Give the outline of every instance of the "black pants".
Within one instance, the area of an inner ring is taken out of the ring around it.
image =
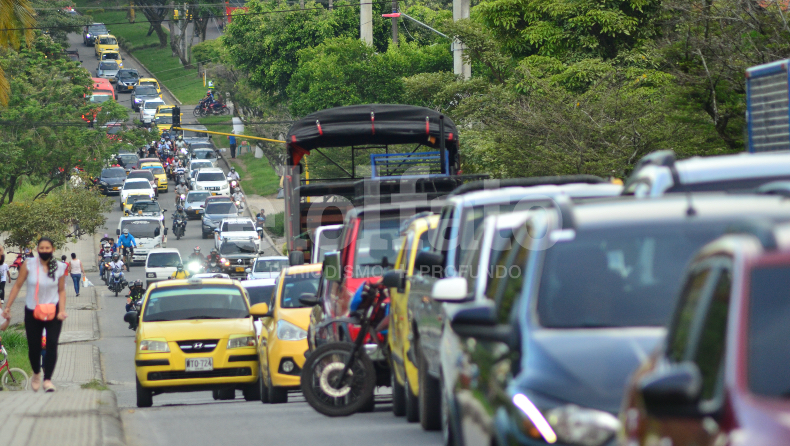
[[[230,144],[230,148],[231,158],[235,158],[236,154],[236,149],[237,147],[235,143],[234,144]]]
[[[4,291],[6,283],[7,282],[3,281],[1,282],[0,283],[0,300],[4,301],[5,297],[5,291]]]
[[[29,356],[30,363],[34,374],[40,373],[41,365],[42,337],[44,328],[47,332],[46,337],[47,352],[44,361],[44,380],[48,380],[52,378],[57,360],[59,337],[62,327],[62,322],[56,318],[50,321],[38,321],[33,315],[33,311],[25,307],[25,329],[28,342]],[[59,310],[59,305],[56,305],[56,315]]]

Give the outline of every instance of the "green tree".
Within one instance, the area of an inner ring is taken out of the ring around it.
[[[33,0],[32,5],[36,10],[36,14],[37,26],[41,28],[57,43],[65,48],[69,48],[68,37],[68,33],[76,32],[80,32],[82,26],[91,23],[92,19],[88,16],[74,15],[65,13],[62,8],[73,5],[73,1],[61,0],[50,1],[48,0]]]
[[[33,28],[36,24],[34,16],[35,14],[28,0],[0,0],[0,49],[5,48],[9,48],[18,49],[22,43],[32,40],[33,34]],[[10,94],[10,86],[7,77],[1,67],[0,70],[0,105],[6,105]]]

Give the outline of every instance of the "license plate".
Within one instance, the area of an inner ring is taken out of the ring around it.
[[[213,371],[213,358],[187,358],[186,362],[185,372],[202,371]]]
[[[197,215],[199,214],[199,211],[196,210],[195,212],[194,210],[196,216]]]
[[[118,189],[119,191],[119,187],[114,187],[113,190],[117,191]]]
[[[215,196],[218,194],[215,192],[210,193],[213,195],[211,196]]]
[[[236,267],[236,272],[243,272],[245,271],[245,267]]]

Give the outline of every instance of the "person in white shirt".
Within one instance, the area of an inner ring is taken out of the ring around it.
[[[77,257],[75,253],[71,253],[71,259],[68,263],[68,267],[70,275],[73,281],[76,294],[76,296],[80,296],[80,282],[84,274],[84,270],[83,266],[81,262]]]
[[[240,176],[239,175],[236,171],[235,168],[232,167],[230,171],[227,176],[227,180],[229,181],[234,180],[240,180]]]
[[[10,280],[9,267],[5,263],[5,255],[0,253],[0,304],[4,304],[5,298],[5,286]]]

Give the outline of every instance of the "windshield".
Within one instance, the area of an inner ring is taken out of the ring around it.
[[[157,125],[158,124],[171,124],[173,123],[172,118],[172,116],[160,116],[156,118]]]
[[[790,370],[787,366],[790,362],[790,351],[786,347],[790,334],[790,325],[787,320],[790,315],[790,301],[788,293],[790,289],[790,267],[784,265],[755,268],[751,273],[748,318],[748,356],[747,371],[749,388],[754,394],[783,398],[790,398]]]
[[[121,178],[125,177],[125,170],[121,168],[113,168],[111,169],[103,169],[101,173],[101,177],[104,178]]]
[[[107,53],[102,53],[102,60],[120,60],[120,54],[118,53],[111,53],[105,52]]]
[[[121,223],[121,231],[128,229],[130,234],[137,238],[152,238],[156,236],[155,233],[160,226],[160,221],[157,219],[145,219],[143,220],[126,220]]]
[[[115,38],[110,37],[106,37],[104,38],[100,38],[100,44],[105,45],[117,45],[117,42]]]
[[[245,287],[247,291],[249,298],[249,302],[251,306],[260,303],[266,303],[271,306],[273,290],[277,287],[274,285],[264,285],[266,286]]]
[[[209,135],[208,134],[200,132],[198,133],[190,131],[183,131],[183,138],[187,139],[190,138],[205,138]]]
[[[230,202],[223,202],[219,203],[211,203],[206,206],[205,214],[236,214],[237,212],[236,208],[234,203]]]
[[[317,262],[321,264],[326,253],[337,250],[339,243],[339,237],[341,233],[341,229],[332,229],[330,230],[325,230],[320,232],[317,243],[319,252]]]
[[[92,94],[90,98],[90,102],[93,103],[101,103],[109,101],[113,99],[114,98],[110,95],[106,94]]]
[[[139,160],[139,159],[136,155],[132,154],[121,154],[119,155],[118,156],[119,160],[125,165],[133,165],[140,161]],[[124,170],[124,174],[125,176],[125,172]]]
[[[307,273],[288,275],[284,276],[283,289],[280,304],[281,308],[299,308],[306,307],[298,300],[303,293],[309,293],[314,295],[317,291],[320,278],[320,273]]]
[[[132,207],[132,212],[134,213],[138,211],[149,212],[160,212],[160,208],[158,204],[159,203],[147,201],[149,202],[143,202],[135,203]]]
[[[655,226],[635,228],[611,228],[579,232],[573,241],[557,243],[546,252],[537,302],[537,313],[542,326],[555,328],[661,326],[667,323],[674,305],[682,272],[693,253],[720,233],[723,228],[707,224],[702,227],[687,225]]]
[[[137,181],[131,182],[127,181],[124,185],[124,190],[129,190],[150,189],[151,187],[150,183],[143,181]]]
[[[401,244],[399,231],[400,223],[399,219],[387,219],[383,220],[373,220],[363,221],[356,242],[356,251],[354,259],[355,264],[354,277],[370,277],[382,275],[384,271],[392,267],[397,257],[397,250]]]
[[[288,267],[288,259],[279,259],[273,260],[269,259],[267,260],[259,260],[255,263],[253,272],[265,272],[269,273],[278,272],[283,268]]]
[[[147,167],[145,166],[142,168],[151,172],[155,175],[162,175],[165,173],[163,168],[159,166],[155,166]]]
[[[158,94],[155,88],[150,86],[146,86],[138,85],[134,90],[136,95],[139,96],[147,95],[149,96],[158,95]]]
[[[176,268],[181,262],[181,258],[178,252],[161,252],[159,253],[152,253],[148,256],[147,263],[147,267],[154,268]]]
[[[142,170],[138,169],[139,170],[133,170],[128,174],[127,178],[130,179],[141,178],[150,181],[153,179],[153,174],[150,172],[146,170]]]
[[[256,245],[252,241],[246,240],[231,240],[223,242],[220,248],[219,252],[221,255],[244,254],[253,254],[258,252]]]
[[[220,172],[199,172],[197,179],[197,181],[225,181],[226,179],[224,174]]]
[[[189,192],[186,199],[187,202],[205,202],[205,199],[209,197],[211,193],[205,192]]]
[[[111,61],[107,61],[100,63],[99,68],[101,70],[118,70],[118,66],[117,62]]]
[[[212,162],[204,161],[193,161],[190,165],[191,170],[196,170],[206,168],[210,168],[214,166],[210,163]]]
[[[145,82],[140,82],[140,85],[143,86],[149,86],[155,89],[156,91],[157,84],[153,82],[149,81],[143,81]]]
[[[133,204],[138,201],[149,200],[152,198],[148,195],[129,195],[127,198],[126,203],[129,204]]]
[[[120,79],[138,79],[139,77],[138,73],[134,71],[133,71],[121,70],[118,75]]]
[[[223,226],[222,231],[235,232],[255,232],[255,229],[251,222],[246,222],[242,223],[225,223]]]
[[[244,318],[249,316],[249,311],[243,295],[240,289],[234,286],[210,285],[212,286],[196,285],[197,286],[167,287],[152,290],[147,300],[143,317],[143,322],[151,322],[196,319],[221,319]]]
[[[105,34],[107,31],[106,27],[103,25],[92,25],[88,27],[88,32],[93,35]]]
[[[144,104],[144,108],[147,110],[156,110],[159,105],[163,105],[163,102],[155,101],[149,101]]]
[[[203,150],[199,151],[195,151],[193,156],[197,159],[212,159],[216,158],[216,157],[213,151],[206,150]]]

